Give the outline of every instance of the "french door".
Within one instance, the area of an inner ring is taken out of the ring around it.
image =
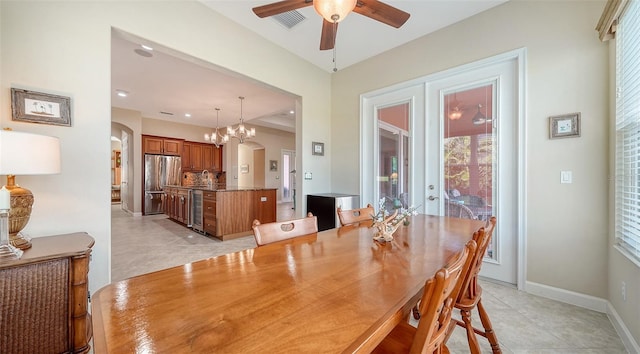
[[[469,217],[484,220],[496,215],[498,223],[482,269],[483,276],[522,287],[524,282],[523,201],[523,170],[524,149],[522,116],[523,78],[522,62],[524,58],[523,50],[506,54],[426,77],[422,79],[363,95],[361,146],[361,192],[363,204],[388,197],[402,201],[398,193],[406,193],[408,204],[421,207],[418,211],[433,215],[448,215],[452,204],[469,210]],[[379,118],[386,108],[407,105],[408,118],[406,148],[399,143],[401,130],[395,135],[385,121]],[[397,146],[396,151],[385,148],[390,141]],[[396,172],[402,180],[394,179]]]

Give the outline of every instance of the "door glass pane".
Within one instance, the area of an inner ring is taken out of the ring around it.
[[[378,131],[379,145],[378,164],[379,168],[378,175],[378,192],[379,198],[385,200],[385,209],[390,212],[401,207],[407,208],[409,191],[409,158],[408,154],[409,146],[409,103],[402,104],[378,109]]]
[[[449,216],[474,218],[482,220],[486,220],[496,212],[493,210],[495,185],[494,171],[496,171],[495,146],[493,103],[495,85],[491,83],[472,88],[464,89],[448,93],[444,97],[444,137],[443,141],[444,165],[444,214]],[[487,257],[495,259],[496,242],[497,238],[495,232],[492,242],[487,251]]]
[[[281,170],[282,174],[282,184],[283,182],[282,196],[281,200],[286,202],[291,201],[292,188],[290,183],[289,174],[291,170],[290,161],[290,156],[287,154],[283,154],[282,159],[283,157],[283,165]]]

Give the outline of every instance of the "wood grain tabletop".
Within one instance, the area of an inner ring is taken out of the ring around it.
[[[455,254],[460,251],[476,229],[484,225],[481,221],[421,215],[411,217],[411,225],[399,227],[392,243],[380,244],[372,240],[373,230],[363,225],[348,226],[290,240],[199,261],[135,277],[107,285],[92,297],[94,353],[335,353],[370,352],[405,315],[417,301],[425,282]]]

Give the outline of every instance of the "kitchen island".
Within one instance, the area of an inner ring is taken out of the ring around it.
[[[254,219],[258,219],[261,223],[276,222],[276,188],[249,188],[231,187],[223,189],[216,189],[205,187],[165,186],[166,199],[165,212],[170,218],[206,235],[214,236],[224,241],[253,234],[251,226]],[[172,195],[190,195],[189,212],[180,212],[186,202],[178,198],[171,198]],[[180,215],[189,214],[188,221]]]

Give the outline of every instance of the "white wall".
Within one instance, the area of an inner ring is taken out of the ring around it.
[[[253,187],[254,179],[255,166],[254,162],[253,147],[249,146],[246,144],[238,145],[238,164],[239,168],[237,174],[238,186],[245,188],[249,187]],[[246,164],[248,167],[248,171],[244,174],[241,167]]]
[[[609,70],[615,63],[614,50],[597,40],[595,26],[604,7],[604,1],[536,1],[512,0],[505,4],[336,73],[332,83],[332,182],[334,192],[359,193],[359,173],[344,173],[358,167],[359,143],[348,132],[359,130],[359,115],[358,96],[363,93],[440,71],[518,48],[527,47],[526,119],[527,167],[527,280],[609,301],[636,342],[640,342],[640,268],[614,248],[613,179],[608,179],[607,172],[613,174],[614,142],[614,108],[608,102],[614,102],[613,92],[615,73]],[[548,116],[577,111],[582,112],[582,134],[580,138],[548,140]],[[559,185],[559,170],[573,170],[574,184]],[[620,284],[626,282],[627,300],[622,300]]]
[[[208,9],[197,1],[180,1],[127,2],[109,1],[74,2],[70,1],[0,1],[0,117],[2,125],[16,130],[54,135],[60,137],[62,154],[62,174],[49,176],[18,177],[18,182],[30,188],[36,197],[31,221],[25,231],[35,237],[68,232],[87,231],[96,239],[90,273],[90,288],[93,292],[109,282],[110,276],[110,130],[111,115],[110,98],[110,59],[111,27],[117,28],[203,60],[216,64],[299,96],[305,104],[298,109],[305,122],[297,125],[299,163],[319,178],[299,184],[306,193],[331,191],[329,159],[302,161],[310,155],[311,140],[329,140],[330,128],[326,118],[330,116],[330,75]],[[11,122],[10,87],[19,87],[69,96],[72,100],[72,128]]]

